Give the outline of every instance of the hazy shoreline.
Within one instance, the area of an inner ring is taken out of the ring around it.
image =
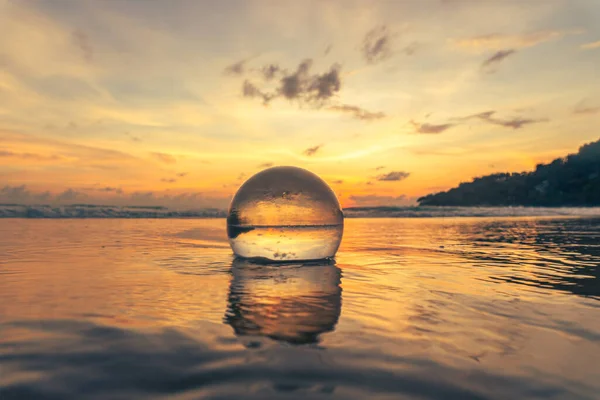
[[[353,207],[344,209],[345,218],[431,218],[454,217],[554,217],[600,217],[600,207],[460,207],[438,206],[415,206],[411,207]],[[132,206],[125,207],[96,205],[65,205],[61,206],[39,205],[0,205],[0,218],[57,219],[96,219],[109,218],[138,219],[149,218],[154,219],[177,218],[226,218],[226,211],[217,209],[181,210],[171,210],[164,207],[154,207]]]

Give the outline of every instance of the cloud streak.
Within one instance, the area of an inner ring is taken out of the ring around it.
[[[391,36],[386,26],[380,26],[368,31],[363,40],[361,51],[363,57],[368,64],[375,64],[383,61],[391,56]]]
[[[574,114],[583,115],[591,115],[593,114],[600,113],[600,107],[593,107],[577,106],[573,112]]]
[[[61,160],[61,157],[57,155],[47,155],[49,156],[33,153],[29,153],[25,152],[25,153],[14,152],[10,150],[0,150],[0,158],[3,157],[17,158],[26,160],[47,161]]]
[[[143,141],[137,136],[133,135],[129,132],[126,132],[125,135],[126,136],[131,139],[131,141],[135,142],[139,142]]]
[[[29,199],[32,194],[27,190],[26,185],[21,185],[17,186],[5,185],[0,191],[0,198],[10,201],[21,201]]]
[[[30,191],[25,184],[12,186],[8,184],[0,189],[0,203],[20,204],[24,205],[41,204],[47,204],[63,206],[70,205],[84,201],[92,207],[95,205],[99,206],[110,204],[117,206],[143,206],[156,207],[165,206],[171,209],[197,209],[201,207],[212,207],[225,208],[230,200],[230,196],[220,197],[213,197],[200,192],[183,192],[179,193],[147,191],[138,191],[127,194],[120,188],[108,186],[94,189],[82,189],[96,191],[96,195],[84,193],[73,188],[69,188],[57,193]],[[72,216],[80,216],[80,214],[73,214]]]
[[[388,173],[379,175],[376,178],[376,180],[381,181],[401,181],[406,179],[410,176],[410,172],[400,171],[393,171]]]
[[[263,101],[263,105],[267,105],[274,96],[274,94],[270,94],[262,91],[254,84],[248,80],[245,80],[242,87],[242,96],[249,98],[261,98]]]
[[[452,128],[463,124],[474,119],[483,121],[490,124],[512,129],[516,130],[535,123],[547,122],[549,119],[539,119],[528,117],[524,117],[518,116],[510,118],[499,118],[495,116],[498,113],[494,110],[487,111],[462,117],[455,117],[446,122],[438,124],[419,123],[413,120],[410,121],[414,128],[416,133],[425,134],[440,134]]]
[[[266,65],[261,68],[261,72],[265,80],[269,81],[285,72],[276,64],[270,64]]]
[[[586,43],[581,45],[580,48],[583,49],[587,50],[600,48],[600,40],[597,41],[588,43]]]
[[[120,188],[114,187],[102,187],[95,190],[102,192],[113,192],[117,194],[122,194],[123,192],[124,191]]]
[[[84,198],[88,197],[87,196],[86,194],[78,191],[71,188],[70,188],[56,196],[56,201],[60,203],[69,202],[70,202]]]
[[[156,159],[164,163],[169,164],[173,164],[177,162],[176,158],[170,154],[158,152],[152,152],[151,155]]]
[[[230,75],[243,75],[246,69],[246,63],[250,60],[246,59],[244,59],[225,67],[223,71],[225,74]]]
[[[514,35],[494,33],[455,40],[454,43],[457,47],[468,49],[483,50],[500,50],[504,48],[514,48],[518,49],[532,47],[551,40],[558,39],[568,35],[581,33],[581,31],[546,30]]]
[[[404,47],[401,51],[404,55],[409,56],[411,56],[415,54],[420,48],[420,47],[419,43],[415,42],[412,43]]]
[[[455,123],[434,124],[422,123],[418,123],[412,120],[410,122],[414,127],[416,132],[422,134],[439,134],[455,126]]]
[[[72,33],[72,38],[74,45],[78,48],[82,55],[83,59],[87,62],[91,62],[93,59],[93,54],[94,52],[88,37],[82,30],[77,30]]]
[[[507,49],[509,50],[502,50],[498,51],[483,61],[482,66],[482,68],[484,68],[492,66],[498,64],[510,56],[516,53],[516,50],[512,49]]]
[[[502,119],[494,117],[497,111],[488,111],[473,115],[463,118],[466,120],[474,118],[477,118],[492,124],[509,128],[515,129],[519,129],[527,125],[537,123],[543,122],[547,122],[547,119],[535,119],[531,118],[515,117],[508,119]]]
[[[351,114],[355,119],[366,121],[370,121],[382,119],[386,117],[386,114],[382,112],[372,112],[356,106],[345,104],[330,106],[329,110],[338,112]]]
[[[310,157],[310,156],[314,156],[323,146],[324,145],[316,145],[318,146],[311,147],[307,149],[303,152],[303,154]]]

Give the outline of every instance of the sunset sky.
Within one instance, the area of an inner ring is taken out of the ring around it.
[[[244,179],[270,165],[296,165],[317,173],[335,190],[344,206],[413,204],[418,197],[491,172],[532,170],[536,164],[576,151],[580,145],[600,138],[600,5],[597,0],[530,1],[262,1],[0,1],[0,203],[75,203],[161,205],[175,208],[224,207]]]

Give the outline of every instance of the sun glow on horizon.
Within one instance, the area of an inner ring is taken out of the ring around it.
[[[579,146],[599,138],[600,98],[591,88],[600,86],[596,67],[600,62],[600,25],[579,16],[566,0],[532,4],[448,2],[419,4],[410,2],[348,3],[339,1],[301,5],[286,1],[272,8],[261,2],[228,1],[217,3],[182,1],[177,8],[170,4],[123,1],[104,3],[73,2],[59,3],[34,1],[0,3],[0,203],[103,203],[226,208],[234,192],[246,178],[271,165],[291,165],[305,168],[324,178],[345,205],[413,205],[419,197],[492,172],[532,170],[537,163],[575,152]],[[580,10],[597,11],[599,6],[592,0],[580,2]],[[487,15],[485,27],[476,22],[472,15]]]

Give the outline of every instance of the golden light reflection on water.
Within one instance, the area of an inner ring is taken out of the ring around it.
[[[305,264],[260,265],[236,258],[231,269],[232,277],[228,299],[228,306],[225,321],[232,326],[236,334],[241,337],[264,336],[297,344],[317,342],[319,335],[334,330],[341,311],[341,290],[340,285],[341,271],[331,262],[320,262]]]
[[[483,363],[522,374],[524,368],[538,369],[582,382],[595,367],[589,353],[600,354],[596,339],[600,330],[600,320],[589,320],[590,313],[597,314],[593,298],[600,299],[597,283],[599,278],[600,237],[597,224],[565,220],[567,227],[555,228],[556,221],[528,218],[513,219],[395,220],[370,221],[364,224],[373,234],[362,232],[349,228],[337,259],[338,265],[344,272],[344,310],[335,341],[360,346],[352,337],[358,334],[375,335],[386,344],[386,351],[398,354],[418,354],[463,368]],[[576,231],[564,236],[569,224],[579,230],[579,223],[593,231]],[[368,242],[375,232],[380,232],[384,246]],[[587,297],[574,297],[569,294],[577,294]]]
[[[0,313],[5,319],[84,318],[107,324],[145,326],[182,324],[205,318],[217,320],[222,316],[225,301],[218,303],[215,299],[225,299],[229,280],[223,262],[231,262],[231,251],[226,242],[222,221],[206,221],[200,235],[195,225],[188,222],[107,220],[91,221],[63,220],[59,221],[26,221],[11,229],[13,235],[27,239],[18,246],[12,246],[8,253],[11,261],[3,271],[3,278],[0,282],[0,291],[11,302],[0,302]],[[210,270],[210,262],[219,259],[218,265]]]
[[[221,220],[136,221],[20,221],[16,224],[1,223],[0,262],[0,326],[14,321],[61,320],[91,321],[104,325],[141,329],[162,327],[193,328],[208,322],[220,328],[198,330],[196,336],[217,349],[226,337],[250,349],[257,340],[304,344],[318,342],[323,348],[362,353],[363,368],[381,368],[390,356],[426,360],[466,371],[483,371],[545,381],[557,381],[581,394],[593,393],[600,334],[598,279],[600,275],[600,230],[592,221],[579,220],[512,219],[346,220],[346,233],[335,263],[305,267],[252,265],[233,258]],[[33,334],[21,328],[4,331],[0,342]],[[53,335],[47,332],[38,336],[40,341]]]

